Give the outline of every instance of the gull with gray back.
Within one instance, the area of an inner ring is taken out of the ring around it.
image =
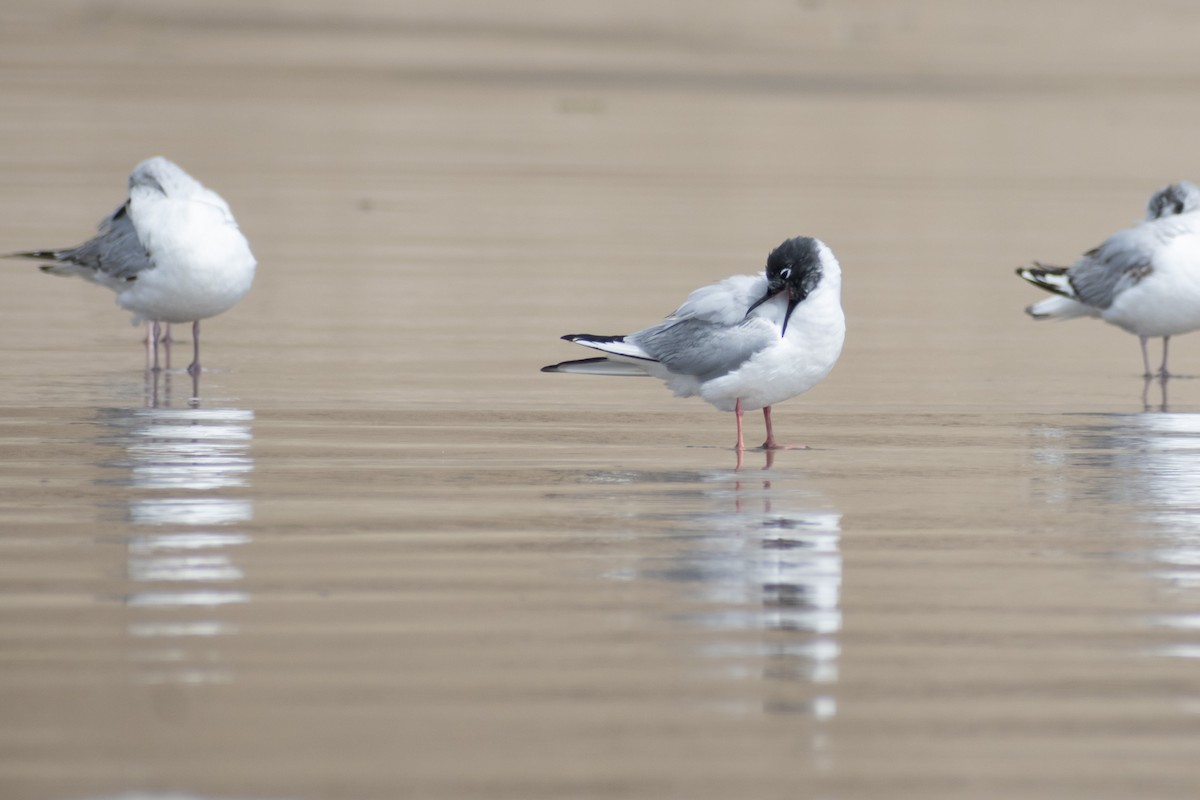
[[[157,369],[159,323],[193,323],[193,360],[187,371],[195,376],[200,371],[199,348],[199,321],[230,310],[251,288],[257,263],[226,202],[169,160],[157,156],[138,164],[129,177],[129,197],[100,223],[97,236],[76,247],[15,253],[10,256],[51,262],[41,268],[53,275],[81,277],[115,291],[117,305],[133,313],[133,323],[149,322],[147,366]]]
[[[1200,328],[1200,212],[1200,188],[1186,181],[1167,186],[1151,195],[1143,222],[1114,234],[1069,267],[1049,266],[1035,262],[1033,267],[1017,268],[1017,275],[1054,295],[1025,309],[1035,319],[1068,319],[1087,316],[1100,318],[1139,337],[1145,376],[1152,376],[1147,347],[1149,337],[1163,338],[1163,356],[1158,375],[1168,377],[1168,338]]]
[[[840,355],[846,329],[840,297],[841,271],[837,259],[825,244],[811,237],[793,237],[769,253],[764,272],[734,276],[692,292],[684,303],[663,322],[627,335],[613,336],[570,334],[561,338],[605,353],[600,357],[564,362],[542,368],[547,372],[657,377],[679,396],[699,396],[720,410],[736,413],[738,451],[743,450],[742,415],[745,410],[763,409],[766,432],[765,449],[781,448],[773,436],[771,406],[811,389],[829,374]]]

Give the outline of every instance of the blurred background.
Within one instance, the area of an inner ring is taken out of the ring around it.
[[[8,207],[0,226],[0,249],[76,244],[123,195],[125,174],[155,152],[174,159],[229,199],[262,264],[257,288],[235,313],[217,323],[236,344],[325,368],[362,360],[390,370],[443,373],[448,363],[514,387],[496,399],[515,403],[548,385],[531,368],[572,355],[554,336],[576,330],[621,333],[662,317],[692,288],[733,273],[756,271],[777,243],[800,232],[826,239],[843,261],[850,334],[838,381],[838,403],[853,402],[886,378],[892,400],[947,401],[967,386],[989,384],[973,401],[1027,402],[1029,393],[990,384],[993,375],[1056,383],[1056,375],[1139,368],[1136,341],[1098,324],[1034,325],[1019,312],[1040,295],[1011,274],[1032,259],[1067,264],[1112,232],[1138,220],[1152,190],[1193,174],[1197,65],[1189,54],[1198,11],[1182,3],[846,3],[761,1],[734,4],[365,2],[325,3],[13,2],[3,11],[5,117],[0,132]],[[74,321],[95,314],[93,331],[120,338],[123,324],[94,287],[52,281],[15,264],[6,272],[7,295],[30,298],[11,313],[41,333],[12,347],[62,349]],[[1176,347],[1184,373],[1191,347]],[[364,349],[360,337],[393,346]],[[395,400],[422,397],[412,386]],[[391,379],[368,388],[390,393]]]

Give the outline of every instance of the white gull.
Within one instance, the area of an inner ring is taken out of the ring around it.
[[[148,365],[157,368],[158,323],[193,323],[194,358],[187,371],[195,376],[199,371],[199,321],[230,310],[250,289],[257,263],[226,202],[165,157],[153,157],[137,165],[129,177],[129,198],[100,223],[97,236],[77,247],[14,253],[14,257],[54,261],[41,269],[54,275],[82,277],[116,291],[116,304],[134,314],[133,324],[148,321]]]
[[[1163,337],[1163,359],[1158,375],[1168,377],[1167,354],[1169,337],[1200,329],[1200,212],[1200,189],[1185,180],[1160,189],[1148,201],[1145,221],[1114,234],[1069,267],[1049,266],[1035,262],[1033,267],[1017,268],[1018,276],[1055,295],[1025,309],[1034,319],[1069,319],[1083,316],[1098,317],[1139,337],[1146,378],[1152,376],[1146,342],[1152,337]]]
[[[682,306],[661,323],[624,336],[566,335],[561,338],[604,352],[605,356],[545,366],[542,371],[609,375],[652,376],[664,381],[679,397],[698,395],[718,409],[736,414],[738,451],[744,449],[741,418],[745,410],[763,409],[766,432],[765,449],[779,448],[772,431],[771,406],[811,389],[829,374],[841,354],[846,326],[840,298],[841,272],[837,259],[827,245],[809,236],[789,239],[769,254],[765,270],[755,275],[734,276],[692,292]]]

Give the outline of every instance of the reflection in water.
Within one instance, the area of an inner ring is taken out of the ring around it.
[[[736,472],[680,473],[603,472],[585,476],[585,482],[622,485],[629,490],[612,494],[612,507],[644,524],[657,547],[665,534],[675,546],[667,555],[641,556],[631,569],[610,576],[626,580],[665,580],[682,584],[698,610],[684,615],[680,621],[711,633],[697,653],[708,664],[718,664],[720,673],[736,681],[750,677],[763,682],[762,702],[752,708],[730,707],[734,712],[801,713],[822,722],[837,715],[836,689],[840,653],[842,561],[840,549],[841,516],[825,499],[794,481],[794,476],[761,472],[755,478]],[[827,735],[822,726],[815,731],[811,750],[823,764],[828,755]]]
[[[185,389],[191,391],[186,403],[191,407],[199,406],[200,399],[200,372],[190,376],[185,370],[181,375],[170,369],[170,349],[169,338],[166,350],[166,368],[159,370],[147,370],[144,393],[146,408],[164,408],[173,405],[173,398],[179,387],[176,380]]]
[[[715,508],[679,516],[690,546],[677,555],[665,570],[651,566],[645,573],[693,584],[712,610],[692,616],[690,622],[732,634],[728,639],[716,639],[704,650],[706,655],[732,662],[763,659],[762,679],[769,685],[764,710],[777,713],[800,712],[827,719],[836,714],[835,686],[838,676],[842,560],[840,552],[840,513],[807,507],[813,498],[773,492],[770,479],[754,483],[736,480],[731,487],[708,493],[715,507],[723,502],[732,506],[727,512]],[[743,632],[760,632],[756,640],[747,640]],[[796,682],[803,686],[799,694],[788,684]]]
[[[1150,411],[1168,412],[1168,388],[1169,376],[1160,376],[1146,375],[1144,379],[1144,384],[1142,396],[1143,410]],[[1152,395],[1151,388],[1157,383],[1158,391]],[[1152,398],[1160,401],[1156,407],[1151,402]]]
[[[1083,503],[1092,508],[1132,510],[1141,548],[1121,556],[1153,565],[1151,574],[1169,588],[1200,602],[1200,515],[1200,414],[1147,413],[1136,415],[1112,415],[1077,426],[1046,426],[1039,431],[1043,442],[1035,451],[1037,459],[1057,467],[1054,479],[1041,487],[1043,501],[1055,505]],[[1155,650],[1155,654],[1196,658],[1200,656],[1200,603],[1194,611],[1153,618],[1150,623],[1160,628],[1179,632],[1180,642]]]
[[[197,407],[194,394],[187,409],[162,406],[169,394],[148,390],[147,397],[155,401],[143,408],[101,410],[100,423],[108,431],[100,440],[120,450],[121,455],[100,465],[107,471],[106,484],[130,487],[127,511],[131,531],[126,540],[126,577],[132,588],[122,599],[134,613],[126,630],[132,639],[146,643],[134,655],[145,667],[139,678],[148,683],[207,683],[228,681],[233,677],[211,645],[220,637],[237,634],[236,626],[218,618],[218,608],[249,601],[249,595],[236,587],[244,575],[233,559],[234,549],[250,541],[249,535],[237,528],[253,519],[252,502],[245,493],[254,464],[250,456],[252,411],[237,409],[206,409]]]

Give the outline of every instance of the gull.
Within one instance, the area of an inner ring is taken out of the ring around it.
[[[1025,309],[1034,319],[1068,319],[1085,316],[1098,317],[1139,337],[1145,377],[1152,377],[1147,347],[1149,337],[1163,338],[1163,360],[1157,375],[1169,377],[1167,361],[1169,337],[1200,329],[1200,212],[1200,188],[1185,180],[1160,189],[1149,199],[1144,221],[1114,234],[1069,267],[1048,266],[1034,261],[1034,267],[1017,268],[1018,276],[1055,295]]]
[[[693,291],[679,308],[660,323],[624,336],[566,335],[563,339],[603,352],[604,356],[549,365],[541,371],[626,376],[653,376],[663,381],[679,397],[698,395],[718,409],[736,413],[737,451],[743,451],[742,412],[762,408],[766,430],[765,450],[781,449],[772,432],[771,406],[809,390],[828,375],[840,356],[845,336],[845,321],[840,299],[841,269],[831,249],[815,238],[801,236],[789,239],[769,253],[764,271],[754,275],[737,275]]]
[[[226,202],[165,157],[154,157],[139,163],[129,175],[129,196],[113,213],[102,220],[95,237],[77,247],[14,253],[8,256],[55,262],[41,267],[47,273],[62,276],[77,276],[114,290],[118,306],[133,313],[133,324],[148,323],[148,369],[151,349],[156,370],[160,323],[192,323],[194,354],[188,372],[194,376],[199,375],[199,322],[231,309],[250,289],[257,263]]]

